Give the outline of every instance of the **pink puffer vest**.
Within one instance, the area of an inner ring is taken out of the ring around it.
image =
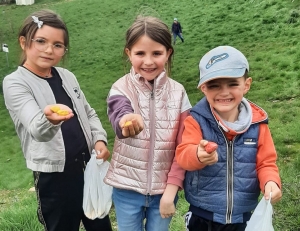
[[[145,195],[147,194],[154,195],[163,193],[166,186],[167,179],[173,160],[175,152],[175,143],[179,127],[182,100],[185,93],[184,87],[179,83],[167,77],[165,71],[155,79],[153,87],[142,77],[132,71],[118,80],[112,87],[112,89],[119,91],[130,100],[135,113],[141,114],[144,121],[144,130],[138,135],[132,138],[121,139],[115,138],[113,153],[109,169],[104,181],[108,184],[117,188],[133,190]]]

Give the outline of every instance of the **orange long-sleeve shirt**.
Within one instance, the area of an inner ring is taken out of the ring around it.
[[[257,157],[256,164],[256,168],[260,184],[260,188],[263,193],[265,185],[268,181],[274,181],[281,189],[281,182],[278,168],[276,164],[277,156],[275,148],[271,134],[269,128],[267,124],[260,124],[259,130],[258,145]],[[184,129],[182,137],[182,142],[177,147],[176,151],[176,155],[177,163],[184,169],[191,171],[200,170],[206,166],[200,162],[197,156],[197,150],[199,143],[203,138],[202,132],[200,126],[196,120],[192,116],[188,116],[184,122]],[[263,115],[258,112],[253,110],[252,122],[260,121]],[[234,136],[232,129],[230,132],[226,133],[227,138],[231,140]]]

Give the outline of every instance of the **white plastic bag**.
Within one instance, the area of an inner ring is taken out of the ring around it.
[[[109,162],[101,159],[96,159],[96,155],[94,150],[93,150],[91,158],[87,164],[84,174],[84,188],[83,205],[83,209],[85,214],[88,218],[93,220],[97,218],[104,218],[108,214],[112,204],[112,186],[105,184],[103,180],[107,172],[109,166]]]
[[[247,223],[247,227],[246,227],[245,231],[274,231],[274,229],[272,223],[273,208],[271,202],[271,197],[272,193],[270,193],[270,195],[269,200],[265,200],[264,196],[255,209],[250,219]]]

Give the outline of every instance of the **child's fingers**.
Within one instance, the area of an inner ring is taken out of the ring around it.
[[[282,193],[280,189],[276,183],[272,181],[270,181],[266,183],[265,188],[264,196],[266,200],[267,200],[271,199],[271,203],[273,204],[277,202],[281,199],[282,195]],[[272,192],[271,197],[270,199],[270,192]]]
[[[135,136],[136,134],[135,129],[132,123],[129,124],[128,123],[125,127],[125,123],[122,129],[122,134],[124,137]]]
[[[208,165],[212,165],[218,162],[218,155],[216,151],[212,152],[214,153],[210,153],[211,156],[210,161],[208,164]]]
[[[205,150],[205,146],[207,145],[208,141],[206,140],[201,140],[199,144],[199,148],[201,148],[201,150]]]
[[[269,200],[270,198],[271,187],[267,187],[267,184],[265,188],[264,196],[266,200]]]
[[[130,135],[129,130],[129,129],[126,125],[126,127],[123,126],[122,130],[122,134],[124,137],[128,137]]]
[[[122,129],[122,130],[123,137],[125,133],[126,135],[127,136],[134,136],[139,134],[143,129],[140,125],[136,119],[132,119],[131,121],[127,121],[123,124]]]
[[[132,136],[139,134],[143,129],[143,120],[141,115],[137,114],[126,114],[120,119],[119,124],[119,125],[122,129],[122,131],[124,127],[128,128],[129,135]],[[123,131],[127,134],[127,130]]]
[[[199,143],[198,148],[197,155],[200,162],[206,165],[211,165],[215,163],[216,161],[216,157],[215,153],[213,154],[209,154],[204,150],[203,149]]]
[[[207,165],[211,165],[215,164],[218,160],[218,155],[216,151],[216,149],[217,145],[215,144],[206,140],[201,140],[198,146],[198,150],[197,152],[198,158],[202,163]],[[212,144],[214,145],[209,145]],[[208,146],[210,147],[207,147]]]
[[[132,122],[133,127],[135,132],[135,135],[139,134],[143,129],[140,125],[137,120],[133,119]]]
[[[106,148],[104,149],[102,149],[101,153],[99,150],[97,153],[96,159],[103,159],[105,161],[109,158],[110,154],[109,150]]]
[[[50,116],[48,117],[51,118],[53,120],[61,121],[65,121],[68,120],[74,116],[74,114],[72,113],[70,113],[66,115],[54,114],[53,114]]]
[[[274,204],[279,201],[281,200],[282,195],[281,190],[274,190],[272,193],[271,203]]]
[[[130,136],[135,136],[136,134],[135,128],[133,124],[132,123],[129,127],[128,125],[128,128]]]
[[[75,115],[72,113],[70,113],[66,115],[58,115],[60,114],[54,115],[55,120],[60,121],[66,121],[73,117]]]
[[[138,131],[140,132],[144,129],[144,125],[143,120],[141,115],[138,115],[136,119],[138,126]]]

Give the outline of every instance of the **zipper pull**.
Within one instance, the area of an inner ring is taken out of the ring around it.
[[[152,89],[151,94],[151,99],[154,99],[154,93]]]

